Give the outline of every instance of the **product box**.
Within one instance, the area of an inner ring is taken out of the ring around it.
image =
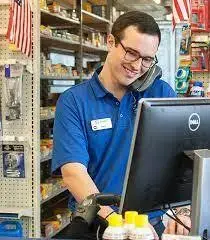
[[[24,178],[25,176],[25,171],[24,152],[24,146],[22,145],[2,144],[3,163],[3,169],[4,177],[11,178]]]

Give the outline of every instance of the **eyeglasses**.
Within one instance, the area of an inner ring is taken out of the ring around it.
[[[142,59],[142,65],[146,68],[150,68],[154,65],[158,63],[158,60],[156,56],[154,58],[150,57],[141,57],[141,55],[136,51],[132,49],[127,49],[122,43],[119,39],[118,37],[117,39],[118,41],[124,50],[125,52],[124,59],[129,62],[134,62],[140,59]]]

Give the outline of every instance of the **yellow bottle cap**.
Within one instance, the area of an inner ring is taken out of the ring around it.
[[[122,215],[115,213],[114,213],[110,215],[107,219],[109,223],[109,226],[118,227],[119,227],[123,225],[123,222]]]
[[[140,214],[141,215],[137,215],[135,218],[135,223],[136,227],[147,227],[148,223],[149,223],[148,219],[148,215]]]
[[[128,224],[135,224],[135,218],[138,214],[138,212],[136,211],[126,211],[125,214],[125,223]]]

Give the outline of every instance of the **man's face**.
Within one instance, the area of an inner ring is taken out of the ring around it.
[[[146,34],[139,33],[135,26],[128,26],[124,31],[124,36],[122,40],[116,46],[115,43],[116,40],[112,34],[108,38],[108,48],[109,52],[108,57],[108,61],[111,72],[114,77],[115,84],[119,85],[121,87],[126,87],[134,81],[139,77],[143,75],[149,68],[143,66],[142,61],[142,57],[147,59],[154,58],[156,53],[158,49],[159,41],[158,36],[154,36]],[[141,57],[135,61],[129,61],[129,59],[135,59],[136,58]],[[127,50],[127,55],[126,53]]]

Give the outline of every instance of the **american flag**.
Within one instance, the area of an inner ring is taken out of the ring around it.
[[[176,24],[181,22],[185,21],[189,23],[190,19],[191,9],[191,1],[189,0],[173,0],[173,17],[172,19],[173,29],[175,28]]]
[[[17,49],[28,56],[30,56],[31,52],[32,44],[32,15],[31,8],[29,0],[11,0],[10,13],[9,22],[7,32],[7,38],[9,42],[15,45]]]

